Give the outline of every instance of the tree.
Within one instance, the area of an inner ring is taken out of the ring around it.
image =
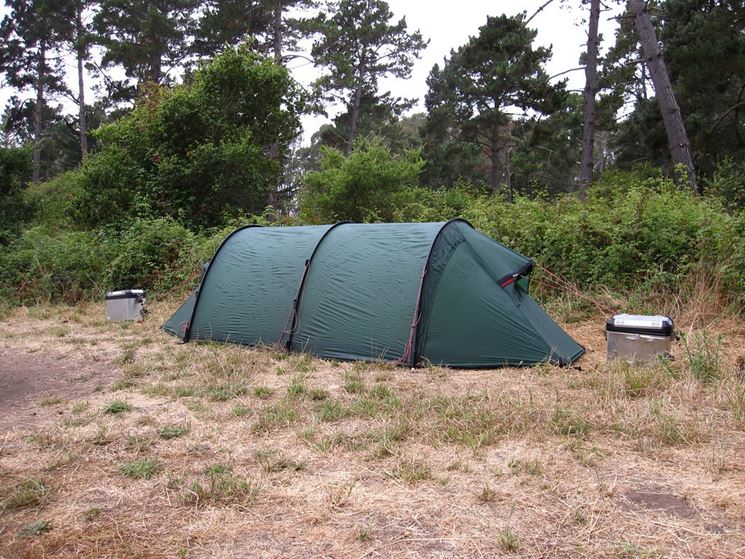
[[[597,69],[598,47],[598,27],[600,11],[600,0],[590,0],[590,12],[588,32],[587,53],[585,64],[585,84],[583,110],[584,119],[583,124],[582,149],[580,172],[580,199],[584,201],[593,177],[593,155],[595,126],[597,117],[595,99],[598,89]]]
[[[227,47],[235,47],[257,36],[267,33],[270,19],[264,2],[257,0],[206,0],[203,5],[203,14],[199,19],[192,48],[193,52],[200,57],[210,57]]]
[[[677,165],[683,165],[687,174],[687,180],[693,191],[697,189],[696,177],[690,145],[683,121],[682,113],[678,105],[653,26],[644,0],[628,0],[629,12],[634,15],[634,21],[645,58],[647,62],[665,127],[673,163]]]
[[[136,81],[135,87],[128,83],[110,82],[116,97],[123,100],[130,100],[134,97],[136,88],[148,81],[158,84],[167,82],[169,71],[185,62],[190,54],[196,22],[196,14],[202,0],[101,0],[101,7],[93,19],[97,42],[104,47],[102,62],[104,68],[120,64],[127,77]]]
[[[29,208],[22,198],[21,193],[31,177],[31,169],[28,148],[0,148],[0,245],[6,244],[17,231],[19,222],[26,218]]]
[[[222,225],[228,218],[251,213],[259,213],[264,209],[267,192],[280,181],[281,167],[279,161],[299,130],[299,115],[304,107],[303,96],[286,69],[244,47],[226,51],[196,71],[189,83],[171,89],[151,84],[133,111],[121,119],[98,129],[95,134],[102,141],[102,148],[86,159],[76,178],[81,193],[74,205],[77,222],[89,226],[116,223],[139,216],[170,217],[194,229]],[[266,154],[273,141],[280,145],[279,159],[274,161]]]
[[[396,156],[377,139],[358,140],[353,153],[345,157],[341,151],[327,147],[322,148],[321,170],[307,173],[304,180],[300,212],[306,221],[318,223],[348,220],[359,222],[382,221],[393,221],[397,195],[416,185],[424,164],[417,151],[411,150],[402,156]]]
[[[393,107],[398,99],[378,95],[379,79],[389,75],[404,79],[410,78],[413,61],[427,44],[418,31],[409,34],[405,18],[401,18],[397,23],[391,23],[393,16],[387,3],[381,0],[342,0],[337,4],[331,4],[333,15],[320,14],[311,27],[321,35],[314,43],[311,53],[317,66],[323,66],[329,71],[316,81],[315,85],[326,101],[342,101],[349,111],[349,127],[346,140],[346,154],[351,153],[358,131],[358,126],[363,96],[368,95],[378,96],[378,101],[388,103]]]
[[[659,38],[664,46],[664,57],[681,111],[686,117],[686,130],[692,146],[694,161],[699,172],[710,176],[720,160],[730,157],[740,159],[745,149],[745,34],[745,4],[738,0],[668,0],[659,6],[658,17]]]
[[[39,182],[41,175],[41,149],[44,127],[43,115],[49,97],[66,91],[61,59],[55,56],[62,38],[59,15],[65,4],[60,0],[9,0],[6,5],[12,10],[0,23],[0,37],[2,41],[0,48],[0,70],[4,75],[4,82],[19,91],[34,89],[35,99],[33,106],[34,138],[32,181]]]
[[[532,47],[537,32],[524,25],[525,14],[513,16],[487,17],[487,23],[479,29],[479,35],[470,39],[468,43],[452,53],[441,71],[438,65],[433,68],[428,81],[430,88],[426,101],[431,117],[455,124],[459,130],[460,138],[483,149],[489,157],[489,183],[495,193],[502,182],[510,183],[509,161],[514,123],[511,114],[517,109],[545,114],[549,114],[560,105],[563,95],[563,82],[553,87],[542,65],[551,57],[551,48]]]
[[[86,113],[85,86],[85,76],[84,67],[89,55],[89,47],[92,42],[92,34],[85,20],[85,12],[90,0],[74,0],[72,3],[74,7],[74,23],[70,37],[77,64],[78,92],[76,100],[78,107],[78,119],[81,155],[84,159],[87,154],[89,149],[88,140],[88,131]]]

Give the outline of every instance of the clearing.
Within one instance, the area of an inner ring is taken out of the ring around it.
[[[272,350],[208,344],[181,344],[157,328],[177,303],[154,304],[145,324],[113,324],[105,322],[103,305],[17,309],[0,321],[0,558],[45,557],[690,557],[745,558],[745,329],[733,318],[708,319],[704,329],[695,315],[678,319],[688,338],[689,352],[676,343],[673,364],[644,367],[606,366],[601,314],[564,326],[589,351],[574,369],[543,366],[485,371],[461,371],[432,367],[412,371],[380,364],[340,363]]]

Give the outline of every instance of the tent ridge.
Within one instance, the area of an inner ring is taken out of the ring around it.
[[[212,262],[214,262],[225,245],[238,233],[244,230],[254,228],[258,228],[263,226],[256,224],[250,224],[237,228],[232,232],[221,242],[212,258]],[[195,298],[190,317],[185,329],[183,341],[186,343],[190,341],[191,331],[191,325],[194,319],[201,296],[203,290],[200,289],[197,293]],[[201,283],[204,284],[213,266],[210,265],[205,272],[201,279]]]

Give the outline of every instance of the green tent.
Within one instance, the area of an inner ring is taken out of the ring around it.
[[[164,325],[165,330],[185,340],[211,340],[251,345],[278,344],[290,350],[309,352],[325,358],[352,360],[387,360],[410,366],[428,363],[467,368],[530,364],[547,361],[563,364],[571,363],[585,351],[555,323],[527,293],[532,261],[474,230],[468,222],[458,219],[443,223],[355,224],[287,227],[244,227],[225,238],[203,275],[199,287]]]

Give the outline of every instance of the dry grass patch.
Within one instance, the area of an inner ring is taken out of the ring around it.
[[[745,443],[745,383],[735,360],[745,346],[745,331],[733,330],[734,321],[708,327],[706,336],[691,331],[688,354],[683,344],[675,344],[675,361],[640,367],[605,362],[601,316],[573,323],[569,329],[588,350],[578,369],[544,366],[467,372],[436,367],[413,370],[375,363],[340,363],[264,348],[198,343],[183,345],[158,332],[159,323],[175,305],[155,305],[145,324],[113,325],[101,319],[102,305],[81,309],[12,311],[0,329],[3,351],[36,352],[65,362],[75,356],[119,372],[100,391],[61,396],[65,401],[36,409],[45,419],[33,430],[0,438],[0,494],[4,531],[0,530],[0,556],[94,557],[106,553],[124,556],[260,556],[403,557],[554,556],[571,557],[702,556],[720,559],[735,557],[745,548],[745,512],[740,451]],[[694,513],[685,516],[644,506],[623,497],[637,491],[653,491],[686,499]],[[29,537],[19,535],[23,528],[42,519],[54,527]],[[70,330],[62,337],[53,334],[60,324]]]

